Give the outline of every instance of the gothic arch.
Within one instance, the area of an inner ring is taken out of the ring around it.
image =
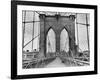
[[[51,52],[56,52],[56,34],[53,28],[50,27],[47,32],[46,37],[46,53]]]
[[[68,31],[65,27],[63,28],[62,29],[60,33],[60,51],[64,51],[68,52],[70,47],[69,44],[69,36]]]
[[[50,26],[49,28],[45,30],[46,34],[46,37],[48,33],[51,28],[56,34],[56,30],[52,27],[54,26]]]
[[[48,16],[40,15],[40,44],[41,50],[40,48],[41,55],[47,56],[46,55],[46,48],[47,40],[46,40],[48,33],[51,29],[54,31],[55,35],[55,41],[56,45],[55,43],[56,48],[56,52],[59,53],[60,51],[60,35],[62,30],[65,29],[66,29],[67,33],[68,31],[69,41],[69,46],[70,48],[69,53],[75,54],[76,50],[75,52],[75,25],[74,20],[72,20],[68,17],[59,16],[63,19],[58,18],[60,19],[58,20],[55,19],[56,16]],[[53,17],[53,19],[49,19],[49,22],[50,20],[52,25],[53,23],[53,26],[49,25],[46,25],[46,19],[47,21],[49,17]],[[56,22],[52,22],[52,20],[54,21]]]

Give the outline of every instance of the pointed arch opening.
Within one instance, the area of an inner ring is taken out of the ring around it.
[[[46,51],[47,55],[49,53],[55,53],[56,51],[56,36],[54,30],[51,28],[50,28],[47,33],[46,40]]]
[[[69,37],[68,32],[65,28],[63,29],[62,30],[60,36],[60,51],[63,52],[68,53],[69,51]]]

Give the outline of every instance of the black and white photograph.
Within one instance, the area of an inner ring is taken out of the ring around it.
[[[36,68],[44,68],[59,67],[63,67],[82,66],[89,66],[90,64],[90,58],[89,39],[90,41],[89,37],[90,31],[89,33],[90,23],[90,14],[86,13],[78,13],[62,12],[58,12],[40,11],[31,11],[26,10],[22,11],[22,20],[23,18],[22,24],[23,32],[22,30],[23,35],[22,44],[23,42],[22,49],[22,57],[23,64],[22,62],[23,69]],[[76,24],[76,29],[75,27]]]
[[[22,75],[26,78],[30,75],[32,75],[29,77],[34,77],[40,75],[43,77],[49,76],[50,78],[50,75],[56,75],[60,76],[61,74],[58,73],[62,73],[62,77],[63,75],[67,75],[82,74],[92,74],[92,73],[96,74],[96,64],[97,66],[96,60],[97,54],[95,50],[96,46],[95,42],[96,36],[96,10],[96,6],[75,5],[73,4],[72,3],[73,7],[71,7],[71,4],[66,4],[48,3],[28,2],[28,4],[23,2],[22,3],[18,2],[16,6],[12,10],[14,11],[12,12],[16,17],[12,19],[16,21],[14,22],[12,21],[14,26],[16,26],[17,27],[12,29],[13,31],[17,36],[14,36],[13,40],[15,40],[16,46],[14,49],[17,51],[16,55],[12,54],[13,58],[12,60],[16,60],[15,61],[16,63],[13,62],[13,68],[16,64],[16,72],[13,74]],[[15,39],[16,37],[17,41]]]

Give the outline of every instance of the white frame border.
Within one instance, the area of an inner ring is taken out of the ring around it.
[[[67,8],[60,7],[62,8],[58,7],[54,7],[38,6],[31,6],[17,5],[17,74],[20,75],[39,74],[54,73],[70,72],[75,72],[90,71],[94,71],[94,43],[93,45],[94,41],[94,11],[93,9],[89,9],[69,8],[65,7]],[[42,68],[26,69],[22,69],[22,10],[26,10],[41,11],[52,11],[63,12],[67,12],[82,13],[90,13],[90,27],[91,25],[90,32],[90,41],[91,39],[90,44],[90,66],[73,67],[69,67],[57,68]]]

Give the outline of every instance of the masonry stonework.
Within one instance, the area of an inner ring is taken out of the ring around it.
[[[68,33],[69,39],[69,51],[72,57],[73,54],[75,56],[76,55],[75,42],[75,16],[74,15],[66,16],[57,15],[57,14],[52,16],[50,15],[40,14],[40,50],[41,56],[46,56],[46,37],[48,33],[48,31],[52,28],[54,30],[56,38],[56,52],[60,52],[60,37],[61,31],[65,28]]]

